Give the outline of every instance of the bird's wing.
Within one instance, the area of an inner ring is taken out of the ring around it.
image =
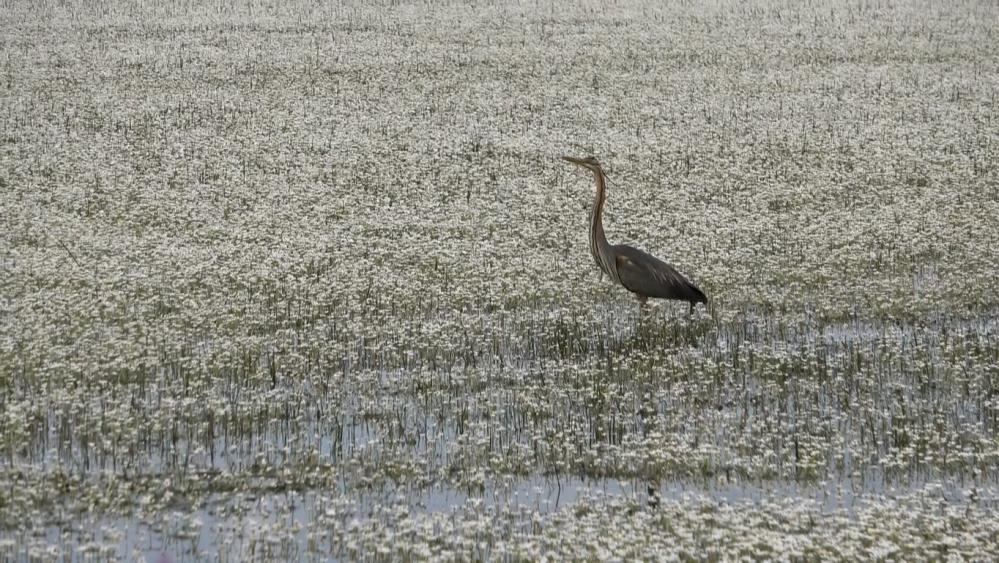
[[[706,296],[673,267],[645,252],[627,245],[617,245],[613,247],[619,278],[626,289],[638,294],[656,298],[676,299],[694,302],[707,302]]]

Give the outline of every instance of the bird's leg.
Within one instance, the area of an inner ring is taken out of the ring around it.
[[[692,316],[694,311],[695,303],[691,301],[692,302],[689,302],[688,318],[689,320]]]
[[[646,296],[638,294],[635,294],[637,300],[639,304],[638,319],[639,323],[642,324],[648,319],[651,318],[651,311],[648,305],[648,301]]]

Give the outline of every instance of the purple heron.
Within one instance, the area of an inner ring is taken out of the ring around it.
[[[606,176],[597,160],[593,157],[579,158],[563,156],[564,161],[589,169],[594,173],[596,184],[596,194],[590,217],[590,250],[599,268],[613,280],[635,294],[640,303],[644,305],[649,297],[685,301],[689,302],[691,312],[697,302],[707,303],[707,298],[704,293],[670,265],[639,249],[628,245],[610,245],[606,238],[602,223],[602,213],[605,200],[605,186]]]

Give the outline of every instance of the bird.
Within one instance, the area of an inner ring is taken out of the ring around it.
[[[591,253],[599,268],[615,282],[634,293],[643,308],[649,298],[656,298],[685,301],[689,302],[691,314],[697,303],[708,303],[706,295],[672,266],[644,251],[629,245],[609,245],[602,225],[602,212],[606,196],[605,191],[606,175],[597,159],[593,157],[577,158],[563,155],[562,160],[593,171],[596,183],[596,193],[590,216],[589,244]]]

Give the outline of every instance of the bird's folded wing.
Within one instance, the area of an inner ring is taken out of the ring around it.
[[[640,250],[622,245],[614,246],[618,273],[622,284],[630,291],[650,297],[694,301],[706,300],[704,294],[675,269],[664,262]]]

